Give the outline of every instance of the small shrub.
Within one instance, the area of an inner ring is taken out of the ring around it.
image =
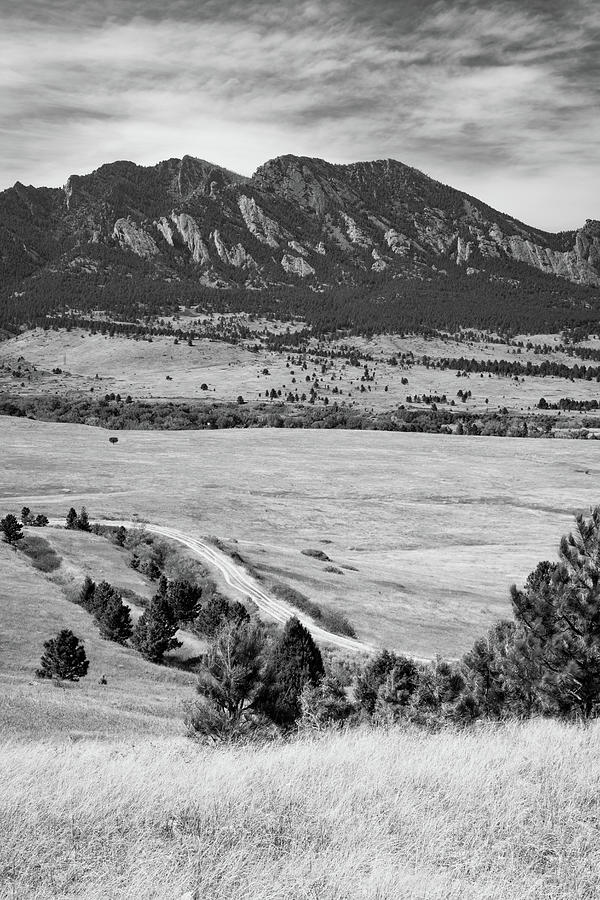
[[[57,570],[61,565],[62,559],[45,539],[37,536],[27,536],[20,545],[20,549],[31,559],[33,566],[41,572],[47,573]]]
[[[330,558],[321,549],[301,549],[301,553],[306,556],[314,558],[320,561],[327,562],[331,562]]]

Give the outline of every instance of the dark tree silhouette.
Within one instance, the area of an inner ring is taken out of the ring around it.
[[[157,663],[161,661],[164,653],[181,646],[181,642],[175,638],[178,626],[166,596],[158,594],[153,597],[148,608],[140,617],[133,630],[132,639],[133,646],[148,660]]]
[[[0,529],[3,533],[5,542],[13,545],[23,538],[23,527],[22,525],[13,514],[9,514],[0,521]]]
[[[276,723],[285,726],[291,725],[301,714],[301,696],[303,688],[308,684],[316,685],[324,675],[324,668],[321,654],[310,633],[295,616],[288,620],[280,637],[274,645],[268,658],[264,678],[263,687],[257,700],[258,707]]]
[[[86,657],[84,646],[80,639],[74,635],[70,629],[62,629],[55,638],[50,639],[44,643],[44,652],[41,658],[40,667],[35,674],[41,678],[57,678],[61,680],[77,681],[88,673],[89,662]]]

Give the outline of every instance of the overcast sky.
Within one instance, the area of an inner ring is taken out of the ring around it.
[[[148,164],[189,153],[249,175],[261,162],[284,153],[322,157],[335,162],[392,157],[416,167],[536,226],[556,231],[582,225],[586,218],[600,218],[600,0],[243,0],[0,0],[0,189],[19,181],[38,185],[61,186],[70,173],[84,173],[117,158]]]

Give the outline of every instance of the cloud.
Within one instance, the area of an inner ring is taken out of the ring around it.
[[[115,158],[130,158],[145,164],[190,152],[248,174],[268,157],[289,152],[345,161],[390,156],[399,158],[537,225],[556,228],[576,225],[587,216],[600,216],[600,185],[595,174],[600,125],[600,15],[592,0],[522,2],[379,0],[366,5],[358,0],[298,1],[174,0],[107,0],[102,4],[71,0],[4,0],[0,28],[0,186],[16,180],[61,184],[72,171],[83,172]],[[575,185],[571,192],[555,190],[558,177]]]

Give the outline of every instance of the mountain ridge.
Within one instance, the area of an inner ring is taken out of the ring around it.
[[[41,279],[63,275],[111,279],[131,277],[141,262],[146,278],[170,284],[179,282],[200,289],[263,291],[288,291],[303,286],[322,293],[343,286],[371,292],[393,282],[400,288],[405,281],[437,282],[474,276],[516,287],[535,272],[550,276],[546,286],[551,293],[569,292],[568,284],[592,288],[600,287],[600,222],[589,218],[580,229],[555,233],[534,228],[395,159],[338,164],[315,158],[286,154],[266,161],[249,177],[189,155],[142,167],[127,159],[105,164],[87,175],[71,175],[62,188],[38,188],[18,183],[0,193],[0,280],[14,295],[24,295]]]

